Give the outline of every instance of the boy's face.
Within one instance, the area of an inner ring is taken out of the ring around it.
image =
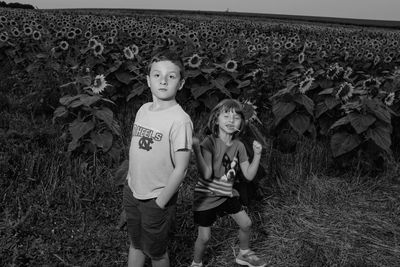
[[[161,61],[152,63],[149,75],[147,75],[147,83],[151,90],[153,97],[165,101],[174,100],[178,90],[181,90],[184,84],[184,80],[180,76],[180,68],[175,64],[170,61]]]

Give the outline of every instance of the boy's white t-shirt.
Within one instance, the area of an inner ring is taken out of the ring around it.
[[[132,191],[135,198],[140,199],[148,199],[157,197],[166,185],[169,177],[174,168],[174,156],[175,152],[181,149],[191,149],[192,145],[193,124],[189,116],[182,108],[179,104],[173,106],[161,111],[152,111],[149,109],[152,104],[151,102],[143,105],[137,112],[133,128],[129,154],[129,168],[127,178],[129,187]]]

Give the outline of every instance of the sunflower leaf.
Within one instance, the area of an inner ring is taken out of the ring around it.
[[[278,125],[282,119],[283,119],[295,110],[296,106],[296,104],[292,102],[280,102],[280,101],[273,104],[273,113],[275,116],[275,125]]]
[[[376,121],[376,117],[373,116],[369,114],[364,115],[357,113],[351,113],[348,115],[351,124],[358,134],[359,134],[365,131]]]
[[[103,149],[104,152],[106,152],[111,148],[113,141],[113,137],[111,133],[110,132],[98,133],[92,132],[91,135],[91,139],[92,143],[98,147]]]
[[[356,134],[350,134],[346,132],[339,132],[334,134],[331,138],[330,146],[334,157],[337,157],[351,151],[357,147],[361,144],[361,140],[359,136]]]
[[[310,118],[307,116],[303,114],[299,113],[292,113],[288,119],[289,123],[291,126],[299,135],[303,135],[306,130],[310,127]]]
[[[77,120],[76,120],[72,122],[69,127],[69,130],[72,136],[73,140],[78,140],[82,137],[87,133],[91,131],[95,126],[93,122],[91,121],[85,122]]]
[[[380,147],[387,152],[390,153],[391,139],[391,129],[388,127],[379,126],[377,127],[368,129],[367,134],[367,138],[371,139]]]
[[[129,84],[134,78],[134,76],[127,72],[123,71],[117,71],[119,72],[115,72],[115,75],[117,79],[121,82],[125,84]]]
[[[102,107],[101,109],[97,109],[93,110],[93,114],[99,119],[105,122],[110,129],[112,129],[113,125],[113,113],[110,109],[106,107]]]

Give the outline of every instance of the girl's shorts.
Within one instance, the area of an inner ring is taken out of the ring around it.
[[[127,228],[131,243],[134,248],[142,251],[153,260],[161,259],[166,252],[169,235],[171,234],[171,229],[175,220],[177,193],[173,196],[164,209],[160,208],[155,202],[155,198],[144,200],[135,199],[131,190],[127,184],[125,183],[123,195],[123,205],[125,209],[127,218]]]
[[[208,210],[200,211],[194,211],[194,222],[200,226],[204,227],[208,227],[212,226],[215,221],[216,221],[218,217],[222,217],[228,215],[235,214],[241,211],[242,209],[242,205],[240,201],[239,197],[231,197],[233,198],[228,198],[222,203],[218,206]]]

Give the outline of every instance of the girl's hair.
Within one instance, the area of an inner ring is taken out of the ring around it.
[[[180,79],[184,79],[184,63],[181,57],[176,53],[172,51],[168,50],[163,50],[152,57],[148,65],[147,66],[147,74],[149,75],[150,73],[152,64],[156,62],[165,61],[169,61],[173,63],[179,67],[180,71]]]
[[[233,135],[234,138],[243,131],[245,124],[245,119],[243,111],[243,107],[241,103],[238,101],[234,99],[224,99],[215,106],[211,111],[208,121],[206,130],[206,134],[211,134],[215,136],[216,137],[218,137],[219,133],[219,126],[217,123],[219,115],[224,112],[228,112],[232,111],[241,116],[242,121],[238,132]]]

